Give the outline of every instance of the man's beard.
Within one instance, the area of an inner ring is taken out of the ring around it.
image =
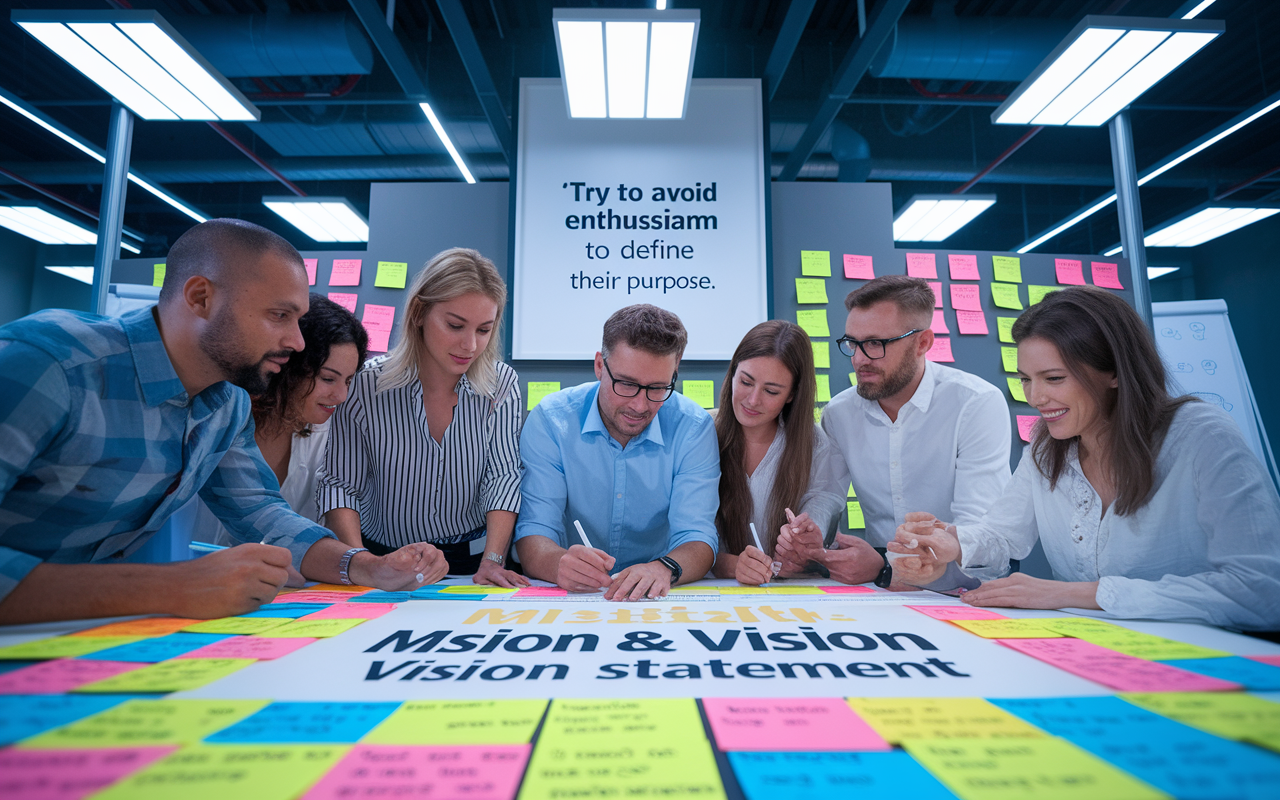
[[[200,336],[198,342],[202,352],[222,370],[225,380],[245,390],[252,396],[262,395],[268,390],[270,377],[263,369],[266,359],[272,357],[289,357],[292,351],[271,352],[255,362],[249,360],[253,357],[243,353],[237,346],[237,336],[231,323],[229,312],[223,312],[213,318]]]
[[[882,380],[877,384],[866,384],[859,382],[856,388],[859,397],[870,400],[877,400],[895,395],[909,385],[915,376],[916,366],[914,361],[909,358],[905,358],[893,372],[884,374]]]

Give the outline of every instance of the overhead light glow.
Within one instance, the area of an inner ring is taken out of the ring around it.
[[[1183,15],[1181,19],[1193,19],[1205,10],[1215,2],[1215,0],[1203,0]]]
[[[1177,271],[1181,268],[1177,267],[1156,266],[1148,266],[1147,271],[1149,281]]]
[[[367,242],[369,237],[368,222],[343,198],[330,198],[278,196],[263,198],[263,204],[316,242]]]
[[[1221,21],[1203,21],[1087,16],[991,116],[995,124],[1100,126],[1222,33],[1225,27]]]
[[[92,285],[94,270],[94,266],[49,266],[44,267],[48,270],[86,284]]]
[[[1261,220],[1280,213],[1280,207],[1235,207],[1218,205],[1207,207],[1161,226],[1146,235],[1143,241],[1147,247],[1194,247]]]
[[[428,103],[422,102],[420,106],[429,122],[468,184],[473,184],[477,182],[451,140],[437,116]]]
[[[893,237],[895,241],[943,241],[997,202],[995,195],[916,195],[904,206],[895,219],[893,227]]]
[[[0,225],[20,234],[45,244],[97,245],[97,232],[50,213],[37,206],[9,206],[0,206]]]

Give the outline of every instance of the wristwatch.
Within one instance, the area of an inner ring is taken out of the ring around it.
[[[484,560],[490,561],[495,563],[499,566],[503,565],[505,561],[505,556],[501,554],[490,552],[486,552],[484,555]]]
[[[674,559],[669,556],[663,556],[657,560],[669,569],[672,574],[671,582],[674,586],[681,578],[683,570],[680,564]]]
[[[886,553],[886,548],[880,547],[873,548],[884,560],[883,566],[872,583],[877,586],[883,588],[888,588],[892,581],[893,571]]]
[[[342,556],[339,563],[339,577],[342,584],[347,585],[353,585],[349,577],[349,571],[350,563],[354,555],[360,552],[368,552],[367,548],[361,547],[355,547],[346,551]]]

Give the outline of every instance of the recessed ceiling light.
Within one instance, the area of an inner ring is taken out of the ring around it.
[[[995,195],[914,195],[898,213],[893,223],[893,240],[898,241],[943,241],[997,202]]]
[[[1161,225],[1144,236],[1145,247],[1194,247],[1279,213],[1280,206],[1265,207],[1251,206],[1229,206],[1218,204],[1207,206]]]
[[[92,285],[93,280],[94,266],[50,266],[44,267],[48,270],[83,283]]]
[[[1149,281],[1163,276],[1178,271],[1180,267],[1158,266],[1148,266],[1147,271]]]
[[[368,223],[346,199],[338,197],[304,197],[279,196],[263,198],[263,204],[315,241],[320,242],[367,242],[369,237]]]

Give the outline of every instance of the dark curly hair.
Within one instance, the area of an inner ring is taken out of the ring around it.
[[[299,327],[305,343],[305,349],[294,352],[280,372],[272,377],[265,393],[253,398],[253,414],[257,427],[268,428],[283,425],[308,436],[311,430],[299,418],[293,400],[306,396],[314,387],[319,371],[327,360],[334,345],[351,343],[356,346],[358,353],[358,364],[363,365],[367,357],[368,337],[363,325],[345,308],[319,294],[310,293],[308,312],[299,319]]]

